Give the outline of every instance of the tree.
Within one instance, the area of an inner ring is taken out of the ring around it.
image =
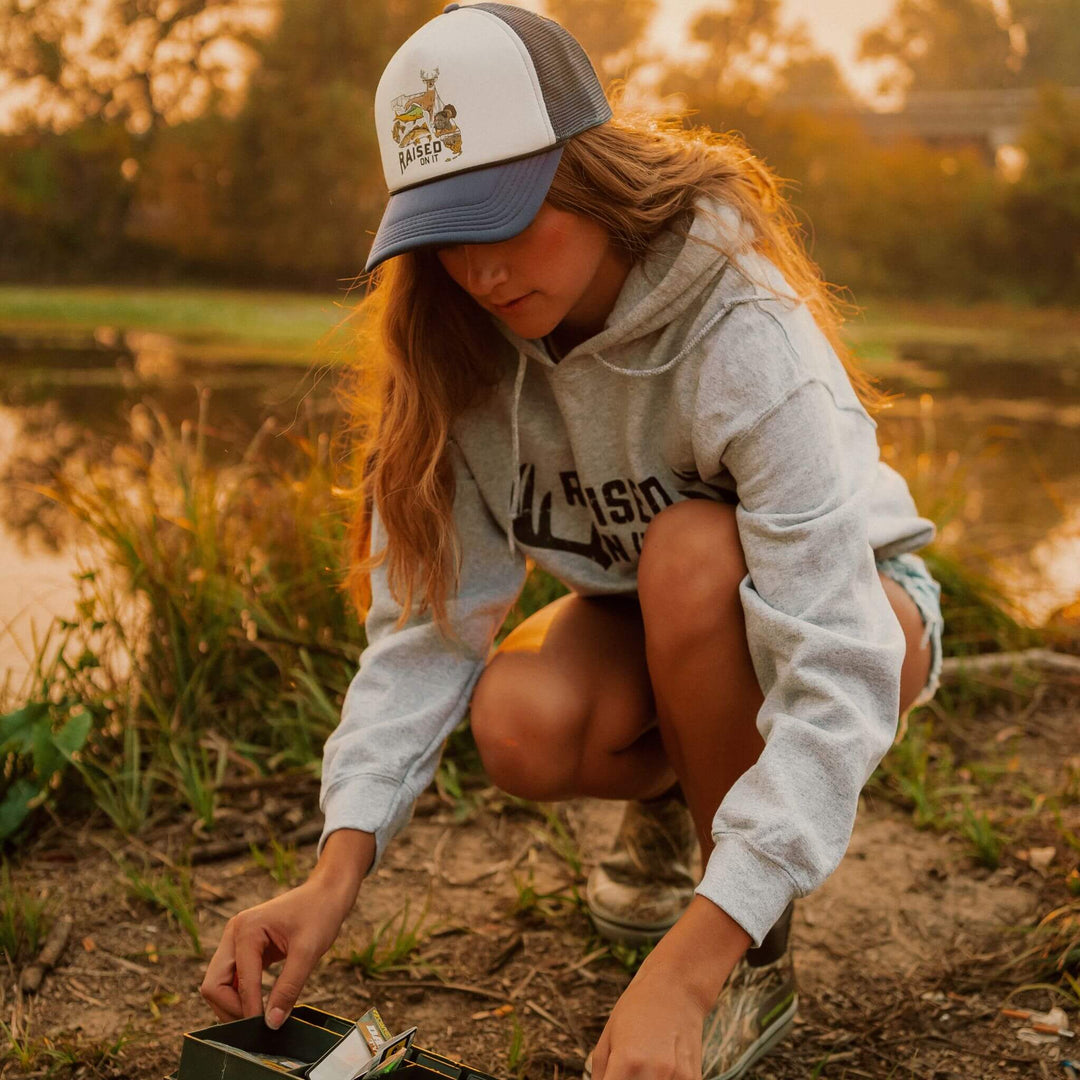
[[[617,75],[644,60],[640,49],[642,38],[655,13],[658,0],[547,0],[547,14],[569,30],[582,45],[600,75]]]
[[[1042,301],[1075,302],[1080,298],[1080,105],[1069,99],[1058,86],[1048,85],[1040,91],[1038,104],[1029,117],[1020,143],[1028,158],[1027,168],[1006,199],[1006,209],[1013,231],[1013,247],[1030,292]]]
[[[377,83],[385,65],[404,40],[445,6],[440,0],[399,0],[395,4],[343,2],[339,0],[282,0],[282,15],[276,33],[259,47],[260,63],[250,78],[247,104],[237,123],[233,177],[229,190],[229,223],[238,246],[238,254],[272,270],[323,283],[332,274],[354,275],[360,271],[387,196],[377,141],[373,104]]]
[[[1068,86],[1080,85],[1080,0],[1012,0],[1011,9],[1018,28],[1022,31],[1023,47],[1023,59],[1020,71],[1020,80],[1025,85],[1037,85],[1044,82],[1054,82]]]
[[[1007,20],[998,13],[988,0],[899,0],[885,22],[865,33],[860,42],[859,59],[891,61],[893,70],[881,80],[880,90],[887,93],[899,90],[936,91],[962,89],[998,89],[1016,85],[1021,58]]]
[[[93,6],[67,0],[0,0],[0,68],[5,74],[4,90],[31,94],[34,99],[17,113],[18,126],[66,130],[91,119],[120,124],[149,144],[157,129],[195,117],[212,108],[238,105],[241,90],[236,73],[251,59],[260,35],[272,24],[275,5],[257,0],[108,0]]]
[[[769,101],[782,93],[794,96],[830,96],[847,92],[833,58],[817,52],[803,24],[785,25],[781,23],[781,0],[729,0],[728,5],[702,11],[690,26],[691,41],[704,48],[699,59],[671,66],[659,84],[661,94],[683,93],[706,122],[714,120],[726,126],[734,115],[760,115]]]

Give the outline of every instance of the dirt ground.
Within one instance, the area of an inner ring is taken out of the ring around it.
[[[596,938],[572,890],[615,834],[620,804],[581,800],[559,807],[566,836],[535,808],[517,806],[492,789],[477,789],[465,804],[430,791],[422,797],[412,823],[391,847],[333,948],[310,979],[303,1001],[351,1018],[375,1003],[393,1030],[417,1024],[419,1044],[501,1077],[575,1077],[630,973]],[[1066,895],[1060,881],[1076,853],[1057,852],[1052,875],[1010,850],[993,873],[978,865],[959,836],[915,829],[909,812],[877,796],[865,796],[849,852],[838,870],[820,890],[797,904],[794,935],[801,1008],[793,1035],[756,1068],[758,1080],[815,1077],[1063,1077],[1069,1043],[1034,1046],[1017,1039],[1019,1021],[1002,1017],[998,1010],[1019,984],[1009,961],[1024,947],[1024,931]],[[17,996],[14,970],[3,973],[0,1015],[19,1039],[53,1048],[26,1067],[9,1055],[0,1076],[165,1077],[178,1064],[182,1033],[214,1021],[196,988],[228,916],[285,888],[247,854],[195,867],[197,913],[203,956],[195,956],[182,929],[130,894],[116,857],[153,868],[191,842],[191,826],[173,823],[132,843],[88,824],[80,831],[47,830],[15,870],[22,885],[49,895],[75,922],[64,958],[32,999]],[[1034,783],[1043,773],[1051,791],[1068,753],[1077,753],[1075,700],[1031,709],[1007,736],[1024,757]],[[318,791],[312,783],[282,791],[259,787],[233,796],[237,815],[309,817]],[[396,913],[400,921],[383,932],[374,952],[384,963],[397,926],[420,927],[416,948],[377,975],[348,963]],[[1011,1000],[1046,1009],[1053,1003],[1048,991],[1027,991]],[[296,855],[295,880],[300,880],[315,856],[310,843]],[[999,725],[981,734],[1001,744]]]

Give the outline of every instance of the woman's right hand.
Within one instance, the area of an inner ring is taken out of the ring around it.
[[[265,1015],[267,1026],[278,1029],[287,1017],[317,961],[332,944],[357,895],[361,883],[373,859],[375,847],[372,834],[342,828],[329,836],[318,864],[305,883],[277,897],[242,912],[229,920],[199,989],[220,1020],[227,1021],[263,1014],[261,971],[282,958],[286,961],[270,992]]]

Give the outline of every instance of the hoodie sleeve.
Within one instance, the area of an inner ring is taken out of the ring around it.
[[[869,536],[867,507],[878,461],[875,426],[860,405],[837,358],[803,311],[800,316],[777,315],[764,304],[740,308],[703,369],[694,417],[696,453],[700,462],[722,463],[736,481],[736,520],[748,570],[739,588],[751,658],[764,698],[756,724],[766,744],[757,762],[732,786],[716,812],[712,827],[715,845],[697,890],[734,917],[758,945],[793,897],[811,892],[836,868],[849,843],[861,789],[893,740],[898,718],[900,672],[905,652],[905,638],[879,580]]]
[[[444,639],[428,612],[394,629],[401,609],[389,592],[384,565],[372,572],[372,603],[365,623],[368,643],[361,657],[361,665],[346,694],[340,723],[327,741],[324,752],[320,804],[326,819],[318,851],[332,832],[343,827],[375,833],[377,865],[389,840],[408,822],[414,801],[434,777],[444,740],[463,717],[495,636],[524,583],[526,561],[519,551],[508,551],[507,536],[491,515],[458,446],[451,444],[456,480],[454,514],[463,554],[459,592],[447,602],[449,619],[464,645]],[[377,513],[372,522],[373,551],[382,547],[387,537]]]

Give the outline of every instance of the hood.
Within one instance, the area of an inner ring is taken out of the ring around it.
[[[725,268],[731,257],[749,249],[752,239],[751,227],[731,206],[703,195],[694,204],[712,211],[713,216],[694,213],[687,241],[668,227],[655,238],[643,258],[633,264],[601,332],[575,346],[559,363],[582,353],[594,356],[607,367],[630,374],[644,374],[662,366],[665,371],[701,338],[686,343],[676,356],[649,354],[632,369],[620,369],[604,358],[669,324],[701,298],[701,294]],[[495,325],[518,352],[550,368],[555,367],[541,341],[522,338],[493,315]]]
[[[604,358],[666,326],[698,301],[704,291],[717,279],[732,258],[751,248],[752,229],[733,207],[703,195],[694,204],[711,211],[709,215],[694,213],[688,239],[668,229],[660,231],[643,258],[634,263],[601,332],[575,346],[559,363],[564,365],[579,353],[592,356],[607,369],[624,376],[645,377],[665,373],[687,355],[729,310],[743,299],[720,302],[672,356],[662,347],[638,352],[637,365],[623,368]],[[511,433],[513,460],[511,504],[517,499],[520,451],[518,410],[529,357],[550,370],[556,367],[542,342],[521,337],[492,315],[497,329],[517,350],[518,362],[511,407]],[[512,528],[507,537],[511,551],[515,545]]]

